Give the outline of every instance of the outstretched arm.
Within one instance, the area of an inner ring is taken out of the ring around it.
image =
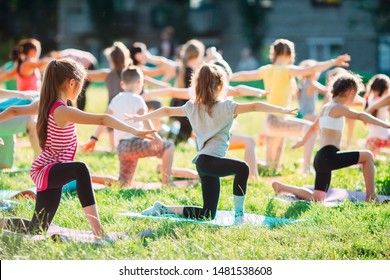
[[[241,71],[233,73],[232,78],[229,80],[233,82],[248,81],[261,80],[262,78],[260,74],[261,70],[261,68],[259,68],[259,69],[247,71]]]
[[[231,97],[242,96],[248,96],[261,97],[266,95],[268,93],[264,90],[260,89],[244,85],[233,86],[235,87],[230,86],[228,87],[227,96],[233,96]]]
[[[13,68],[8,71],[4,72],[0,77],[0,82],[7,81],[9,80],[17,77],[17,68],[15,65]]]
[[[352,59],[351,58],[348,54],[338,56],[336,59],[332,59],[327,61],[320,62],[313,66],[304,68],[294,65],[290,65],[288,66],[290,74],[290,76],[294,77],[303,76],[307,76],[315,73],[322,72],[334,66],[348,67],[349,66],[348,62]]]
[[[28,91],[8,90],[4,89],[0,89],[0,98],[14,98],[27,99],[32,100],[35,95],[39,94],[39,92],[30,90]]]
[[[109,68],[102,68],[104,69],[92,70],[88,70],[87,73],[87,79],[91,82],[104,82],[106,79],[108,75],[111,71]]]
[[[164,88],[160,89],[150,90],[142,95],[143,99],[147,101],[155,98],[162,97],[166,97],[182,99],[190,99],[189,90],[189,88],[183,88],[167,87],[169,88]]]
[[[340,108],[339,108],[344,116],[351,119],[355,119],[363,121],[363,122],[379,126],[386,128],[390,128],[390,124],[387,123],[365,112],[359,112],[344,106]]]
[[[150,86],[159,87],[164,88],[172,86],[169,83],[155,79],[151,77],[145,76],[144,78],[145,84],[149,85]]]
[[[163,107],[144,115],[128,115],[126,114],[127,119],[129,119],[135,121],[142,121],[150,119],[161,118],[167,116],[185,116],[185,113],[182,107]]]
[[[302,139],[303,140],[298,141],[292,148],[294,149],[302,146],[318,131],[319,127],[319,120],[317,117],[316,119],[311,126],[307,131]]]
[[[235,114],[239,114],[257,111],[261,112],[274,113],[280,113],[285,114],[296,115],[297,108],[293,109],[287,108],[282,107],[269,104],[262,102],[251,102],[253,103],[238,104],[235,110]]]
[[[388,95],[380,99],[370,106],[365,110],[368,114],[372,114],[375,110],[377,110],[382,107],[390,105],[390,95]]]
[[[317,81],[313,81],[312,84],[313,86],[318,92],[319,93],[323,95],[327,94],[329,91],[328,87],[327,87],[323,85]]]
[[[37,115],[38,113],[39,101],[36,101],[28,105],[16,106],[12,106],[0,113],[0,122],[2,122],[18,116],[26,116]]]
[[[155,139],[149,135],[157,131],[153,130],[139,130],[132,127],[119,120],[112,116],[108,114],[93,114],[84,112],[78,109],[72,107],[60,106],[55,110],[53,115],[54,119],[58,126],[63,127],[70,123],[87,124],[104,125],[115,129],[124,131],[132,134],[138,137],[150,139]]]

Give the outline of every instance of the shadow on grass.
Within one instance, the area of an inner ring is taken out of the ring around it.
[[[302,215],[301,214],[305,212],[311,208],[311,206],[310,202],[300,201],[296,201],[298,202],[291,203],[291,204],[287,209],[284,214],[284,218],[298,218]],[[267,216],[276,217],[277,215],[277,211],[276,211],[280,206],[278,202],[277,203],[274,199],[270,199],[268,203],[266,208],[265,215]]]

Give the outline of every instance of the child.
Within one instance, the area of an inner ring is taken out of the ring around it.
[[[40,144],[42,151],[38,158],[32,164],[30,175],[37,188],[36,203],[34,213],[28,229],[32,232],[39,233],[47,230],[57,210],[60,200],[63,185],[76,179],[77,185],[77,192],[85,214],[97,239],[105,238],[105,234],[99,218],[89,171],[85,163],[73,161],[77,146],[77,139],[75,123],[84,124],[101,124],[125,131],[141,137],[150,138],[149,134],[155,131],[140,131],[125,124],[112,116],[86,113],[75,108],[66,106],[67,101],[75,101],[80,92],[86,75],[85,71],[81,65],[70,59],[51,60],[46,69],[39,102],[37,130]],[[1,120],[20,115],[31,115],[37,112],[38,103],[35,102],[28,106],[10,107],[0,115]]]
[[[307,189],[288,185],[278,182],[273,182],[272,186],[277,194],[284,193],[291,193],[305,200],[323,201],[325,198],[330,185],[332,170],[340,169],[346,167],[356,164],[362,164],[364,177],[366,188],[366,201],[378,201],[375,194],[374,177],[374,167],[373,156],[371,152],[366,150],[356,151],[340,152],[340,145],[345,118],[349,118],[359,120],[386,128],[390,128],[390,125],[366,113],[357,112],[347,107],[352,104],[361,84],[361,80],[357,76],[350,74],[344,74],[333,83],[332,90],[332,100],[323,107],[318,117],[305,135],[303,139],[293,146],[294,149],[304,145],[307,140],[320,128],[320,148],[317,153],[314,160],[314,166],[316,173],[314,193]]]
[[[87,71],[88,75],[88,80],[92,82],[105,82],[106,87],[108,91],[108,105],[116,95],[122,92],[121,83],[121,74],[122,70],[133,64],[133,62],[130,56],[130,52],[128,48],[121,42],[117,41],[118,42],[114,42],[112,46],[104,50],[104,53],[107,58],[109,62],[110,68],[105,68],[94,70]],[[115,151],[114,135],[112,130],[109,127],[108,130],[111,151]]]
[[[17,59],[16,64],[13,68],[4,74],[0,77],[0,81],[8,80],[16,76],[17,78],[17,89],[22,91],[29,90],[39,90],[41,85],[41,77],[40,68],[45,67],[49,63],[50,59],[45,58],[43,59],[39,59],[41,52],[41,45],[39,41],[33,38],[29,38],[20,41],[17,47],[18,55]]]
[[[296,85],[294,78],[299,76],[303,77],[317,72],[321,72],[333,66],[348,66],[347,61],[351,60],[349,55],[343,55],[331,60],[320,62],[313,66],[305,68],[293,65],[295,58],[294,42],[284,39],[278,39],[271,45],[270,52],[270,57],[272,64],[265,65],[255,70],[238,72],[233,74],[231,81],[239,81],[264,80],[265,89],[270,92],[267,96],[268,102],[273,105],[288,107],[292,98],[293,90]],[[287,118],[277,114],[268,114],[265,124],[266,144],[267,148],[266,159],[266,163],[270,168],[277,169],[284,149],[284,141],[285,137],[301,137],[310,126],[312,122],[296,118]],[[306,143],[304,150],[304,171],[310,171],[311,157],[315,142],[315,136]]]
[[[154,137],[152,141],[142,139],[131,133],[123,132],[119,130],[114,130],[114,138],[119,161],[120,162],[119,181],[122,185],[130,186],[136,170],[138,159],[144,157],[150,157],[154,156],[162,158],[162,184],[169,185],[171,178],[174,147],[173,143],[169,141],[162,141],[161,137],[156,133],[152,136]],[[131,66],[123,70],[121,76],[122,78],[121,85],[124,91],[118,94],[111,102],[108,107],[107,113],[123,121],[125,118],[125,113],[132,114],[138,114],[142,115],[147,112],[147,108],[145,102],[140,95],[143,88],[143,74],[140,68],[135,66]],[[101,132],[101,128],[98,128],[94,135],[91,137],[91,141],[84,146],[84,151],[93,150],[97,140]],[[139,122],[125,121],[130,126],[139,129],[146,128],[151,130],[151,125],[150,121]]]
[[[143,214],[152,215],[167,214],[171,213],[194,219],[215,219],[220,190],[220,177],[235,175],[233,186],[235,213],[235,225],[241,225],[244,220],[244,202],[249,171],[248,165],[242,161],[224,158],[229,145],[230,131],[234,118],[238,114],[254,111],[275,112],[287,114],[294,114],[292,110],[259,102],[244,104],[238,104],[232,100],[221,100],[220,95],[226,82],[225,71],[219,66],[211,64],[204,64],[197,72],[195,79],[195,100],[188,101],[185,105],[178,107],[164,107],[143,116],[136,115],[129,118],[137,121],[168,116],[179,116],[188,118],[195,133],[198,152],[193,161],[196,165],[197,170],[201,180],[204,203],[203,207],[181,206],[166,206],[159,202],[155,203],[153,207],[144,211]]]
[[[367,86],[366,102],[365,109],[369,108],[370,106],[374,104],[383,97],[388,96],[390,83],[390,79],[385,75],[379,74],[372,77],[368,83]],[[390,146],[390,135],[389,130],[379,126],[368,124],[368,137],[366,143],[366,148],[370,150],[373,154],[375,158],[380,149],[385,147]],[[374,110],[370,110],[370,114],[379,119],[385,121],[389,119],[389,106],[384,106]]]
[[[299,80],[298,87],[297,96],[299,104],[299,114],[302,118],[310,121],[314,121],[316,117],[316,105],[318,98],[318,94],[326,95],[328,92],[328,88],[318,82],[320,72],[315,72],[307,76],[303,77]],[[314,66],[317,62],[314,60],[305,60],[300,63],[299,67],[305,68]]]
[[[230,140],[230,144],[229,149],[236,147],[244,148],[244,154],[245,162],[249,165],[250,173],[250,178],[255,180],[259,180],[260,178],[257,166],[256,155],[256,146],[255,142],[252,137],[235,133],[232,133]],[[158,97],[166,97],[177,98],[185,100],[189,100],[193,94],[193,88],[168,88],[152,90],[142,95],[145,100],[147,100]],[[260,89],[251,87],[244,85],[238,85],[236,86],[229,86],[225,88],[224,96],[225,94],[228,99],[229,98],[240,96],[245,96],[262,97],[267,93],[265,91]]]
[[[0,137],[3,138],[3,144],[0,148],[0,169],[9,168],[13,167],[15,153],[16,135],[20,133],[28,133],[29,138],[34,151],[34,157],[38,156],[40,151],[37,134],[36,133],[36,119],[29,116],[19,116],[21,117],[14,118],[5,122],[0,123]],[[15,105],[23,105],[30,104],[34,97],[38,95],[38,91],[21,91],[0,89],[0,98],[6,98],[5,100],[0,102],[0,113],[9,107]]]

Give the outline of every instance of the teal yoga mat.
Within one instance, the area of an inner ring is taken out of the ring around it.
[[[161,220],[167,220],[179,222],[183,222],[200,223],[226,227],[229,226],[233,226],[234,218],[234,211],[217,211],[215,219],[210,221],[206,220],[199,220],[189,219],[173,215],[151,216],[143,215],[139,213],[133,212],[119,213],[122,215],[132,218],[154,219]],[[254,214],[245,213],[245,221],[244,225],[258,226],[259,227],[266,226],[270,228],[283,225],[294,223],[302,220],[299,219],[278,218]]]

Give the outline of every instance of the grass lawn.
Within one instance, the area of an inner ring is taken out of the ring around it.
[[[369,203],[346,203],[337,207],[329,208],[314,204],[286,204],[270,198],[273,193],[271,183],[276,177],[264,176],[257,182],[249,182],[245,206],[246,212],[269,216],[304,219],[303,222],[278,227],[273,229],[247,226],[222,228],[208,225],[146,219],[131,219],[117,214],[126,211],[140,211],[150,206],[157,200],[170,204],[202,205],[201,185],[185,189],[179,188],[167,188],[152,191],[132,190],[123,190],[117,187],[95,191],[102,223],[107,231],[126,231],[134,236],[146,228],[151,228],[155,236],[145,244],[140,240],[120,240],[112,245],[98,246],[89,244],[69,243],[58,243],[51,241],[37,241],[14,239],[0,236],[0,259],[22,259],[73,259],[82,260],[86,259],[175,260],[248,260],[325,259],[346,260],[366,259],[375,260],[390,259],[390,204],[376,206]],[[83,213],[76,194],[64,195],[53,222],[58,225],[71,228],[89,230],[89,225]],[[295,140],[288,140],[286,149],[282,159],[281,177],[276,178],[293,185],[313,184],[314,176],[304,176],[299,173],[303,151],[290,149]],[[87,163],[93,174],[118,176],[118,161],[115,153],[103,152],[84,154],[78,152],[75,159]],[[334,172],[332,186],[354,190],[365,191],[361,169],[352,167]],[[261,131],[265,115],[261,113],[249,113],[238,117],[233,131],[252,136],[256,139]],[[26,189],[32,187],[32,182],[27,173],[5,174],[0,172],[0,189]],[[377,191],[390,196],[390,176],[389,157],[384,154],[385,159],[376,162],[376,173]],[[154,158],[140,159],[135,181],[160,181],[160,175],[155,171],[159,160]],[[93,112],[104,112],[107,100],[107,96],[103,87],[94,85],[87,90],[88,97],[87,110]],[[181,144],[175,149],[174,166],[196,168],[190,162],[196,151],[192,144]],[[222,187],[218,210],[233,210],[232,191],[232,180],[222,179]],[[0,212],[5,216],[16,216],[30,219],[34,208],[34,201],[25,199],[12,212]],[[33,159],[31,149],[27,147],[17,146],[15,167],[29,167]],[[79,144],[87,143],[96,126],[78,126]],[[353,148],[357,147],[359,139],[366,137],[367,133],[363,123],[357,123],[354,135]],[[227,156],[243,159],[243,151],[229,151]],[[106,133],[99,140],[98,146],[107,147],[108,143]],[[257,155],[260,159],[265,157],[264,147],[257,146]],[[19,141],[28,141],[24,135]],[[243,98],[238,101],[249,101]]]

